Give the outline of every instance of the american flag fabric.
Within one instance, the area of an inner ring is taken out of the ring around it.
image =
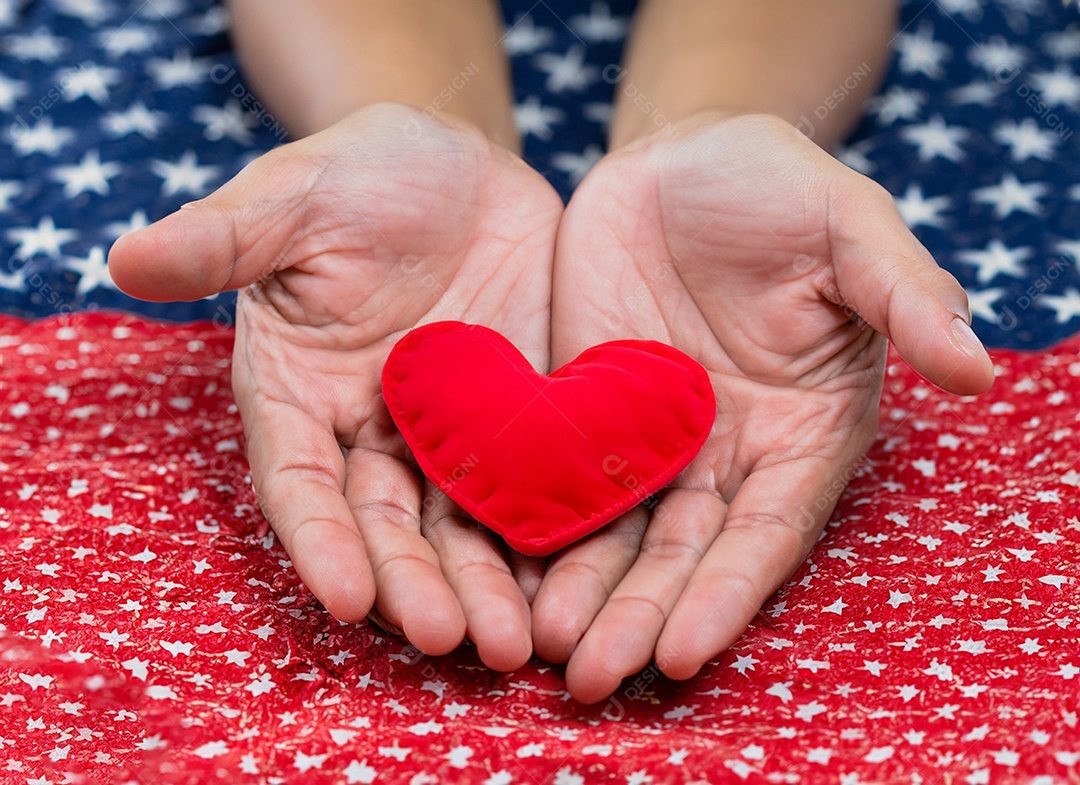
[[[432,659],[370,624],[338,624],[304,589],[254,503],[229,381],[232,297],[179,304],[138,303],[115,289],[103,260],[113,239],[208,192],[289,135],[247,86],[230,50],[222,6],[196,0],[0,2],[0,334],[0,784],[55,785],[62,783],[455,783],[564,785],[744,782],[837,783],[1064,783],[1080,781],[1080,341],[1080,136],[1080,10],[1056,0],[917,0],[905,4],[889,74],[840,158],[888,187],[907,223],[971,294],[975,330],[993,347],[998,379],[993,392],[976,399],[945,397],[892,357],[883,397],[878,440],[853,477],[817,548],[735,645],[686,683],[669,682],[652,667],[627,680],[608,702],[585,708],[568,698],[559,668],[535,661],[511,675],[488,671],[469,647]],[[503,4],[525,155],[566,197],[604,151],[603,138],[633,3],[527,1]],[[801,123],[807,133],[852,87],[841,86]],[[860,66],[848,82],[876,77]]]

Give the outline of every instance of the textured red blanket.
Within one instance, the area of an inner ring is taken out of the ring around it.
[[[228,381],[232,333],[210,325],[178,326],[100,314],[33,323],[0,318],[0,625],[0,783],[292,783],[630,783],[750,781],[791,782],[1059,782],[1080,779],[1080,582],[1080,340],[1038,356],[998,352],[999,380],[993,393],[977,401],[943,397],[895,362],[887,378],[879,440],[845,493],[830,528],[807,562],[735,647],[690,682],[674,685],[650,670],[627,682],[609,703],[585,709],[566,698],[559,670],[535,663],[510,676],[490,673],[467,651],[433,660],[368,626],[342,626],[312,602],[254,506]]]

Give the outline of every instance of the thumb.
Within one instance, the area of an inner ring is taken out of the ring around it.
[[[903,358],[930,381],[948,391],[964,395],[983,393],[993,384],[994,372],[991,360],[970,326],[971,316],[966,293],[953,276],[943,270],[904,224],[889,193],[872,181],[847,171],[833,185],[829,193],[829,235],[837,287],[843,304],[850,305],[861,318],[892,341]]]
[[[193,300],[244,286],[274,272],[301,220],[304,199],[318,175],[318,167],[284,147],[266,154],[245,167],[238,175],[206,198],[183,205],[179,210],[146,227],[124,235],[110,248],[109,270],[118,288],[134,297],[155,301]]]

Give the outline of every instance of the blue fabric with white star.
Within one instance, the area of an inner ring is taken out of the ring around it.
[[[233,294],[192,303],[154,304],[135,301],[115,289],[104,265],[108,247],[121,233],[161,217],[220,185],[256,156],[289,138],[247,88],[230,49],[225,10],[212,0],[150,0],[140,5],[107,0],[0,0],[0,310],[26,317],[97,308],[125,309],[167,319],[231,321]],[[842,160],[879,181],[894,195],[904,218],[941,264],[955,274],[970,293],[976,330],[990,345],[1038,349],[1080,329],[1080,10],[1056,0],[914,0],[905,4],[890,72],[861,125],[840,154]],[[566,198],[602,152],[613,91],[627,87],[615,78],[634,5],[630,0],[586,3],[575,0],[507,0],[505,46],[512,58],[518,123],[525,137],[525,156]],[[802,125],[807,132],[850,89],[842,85]],[[856,68],[849,83],[872,75]]]

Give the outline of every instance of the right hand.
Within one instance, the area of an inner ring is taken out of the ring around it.
[[[328,129],[265,154],[212,195],[118,241],[110,254],[111,275],[125,292],[149,300],[193,299],[240,288],[232,385],[244,424],[252,479],[264,512],[307,586],[335,617],[348,622],[363,619],[373,605],[428,655],[449,652],[469,633],[486,665],[502,671],[520,667],[532,653],[529,606],[495,540],[422,477],[407,458],[406,447],[381,398],[380,375],[388,351],[404,332],[422,323],[452,319],[487,325],[507,336],[541,372],[547,372],[551,265],[562,203],[550,185],[519,158],[469,128],[448,125],[401,105],[375,105],[360,111]]]

